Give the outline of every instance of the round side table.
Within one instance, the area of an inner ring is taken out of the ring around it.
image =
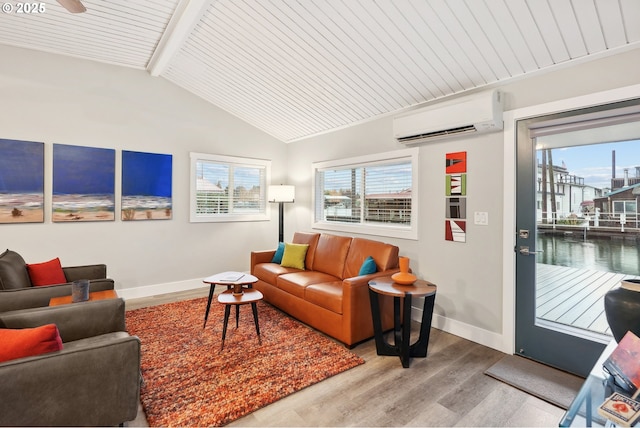
[[[409,286],[395,283],[391,277],[381,277],[368,281],[377,355],[399,356],[404,368],[409,368],[411,357],[426,357],[436,293],[436,285],[424,280],[418,280]],[[393,297],[394,303],[394,343],[392,346],[384,340],[380,312],[379,295],[385,295]],[[419,338],[414,344],[410,344],[411,309],[413,296],[418,297],[424,297],[424,305]],[[403,306],[401,313],[401,299],[404,299]]]
[[[239,318],[239,313],[238,309],[240,305],[247,304],[251,304],[255,326],[259,341],[261,343],[260,331],[259,328],[257,308],[256,302],[263,299],[263,295],[260,291],[253,289],[246,289],[241,293],[230,289],[223,292],[218,295],[218,301],[225,305],[225,309],[223,329],[222,337],[221,350],[223,349],[230,313],[231,306],[236,306],[236,328],[238,328]]]
[[[215,288],[216,285],[222,285],[227,287],[227,290],[234,288],[239,288],[240,291],[252,288],[252,284],[258,281],[258,278],[252,275],[240,272],[231,271],[227,271],[210,276],[204,279],[203,282],[210,285],[208,300],[204,319],[203,330],[206,326],[206,325]],[[238,307],[236,309],[236,314],[237,316]]]

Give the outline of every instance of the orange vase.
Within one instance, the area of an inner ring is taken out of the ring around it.
[[[393,274],[392,278],[396,283],[405,285],[412,284],[416,281],[417,277],[409,272],[409,266],[410,258],[403,256],[399,256],[399,264],[400,272]]]

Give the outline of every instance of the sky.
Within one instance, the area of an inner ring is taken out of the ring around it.
[[[564,162],[570,174],[584,178],[585,184],[600,188],[610,187],[610,181],[612,173],[612,151],[615,150],[616,162],[616,178],[624,178],[623,168],[629,168],[629,177],[635,177],[636,172],[635,167],[640,165],[640,140],[619,143],[608,143],[553,149],[552,155],[554,165],[560,165]]]
[[[53,144],[53,194],[113,194],[115,185],[115,150],[89,147]]]
[[[122,151],[122,196],[154,196],[171,197],[172,193],[172,156],[170,155],[127,151]]]
[[[215,185],[219,185],[222,189],[226,189],[229,185],[230,173],[230,168],[232,169],[235,188],[242,187],[246,189],[250,189],[261,184],[261,180],[262,168],[251,166],[244,167],[244,166],[235,165],[232,167],[226,164],[213,161],[199,161],[197,166],[198,170],[198,174],[202,174],[202,177]]]
[[[44,143],[0,139],[0,192],[13,193],[42,193],[44,185]]]

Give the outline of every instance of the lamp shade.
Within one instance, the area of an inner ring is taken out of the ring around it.
[[[268,188],[268,202],[294,202],[295,196],[295,187],[292,185],[270,185]]]

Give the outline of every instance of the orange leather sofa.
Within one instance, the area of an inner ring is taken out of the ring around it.
[[[399,247],[378,241],[327,234],[296,232],[291,242],[299,244],[309,244],[305,260],[305,270],[287,267],[271,262],[276,250],[257,251],[251,252],[251,274],[259,278],[254,287],[262,292],[266,301],[303,322],[351,347],[373,336],[373,329],[368,286],[368,282],[375,277],[388,276],[399,271],[398,264]],[[390,329],[393,325],[393,306],[392,297],[382,296],[381,302],[383,318],[383,328]],[[367,256],[372,256],[376,264],[377,273],[359,276],[360,269]]]

